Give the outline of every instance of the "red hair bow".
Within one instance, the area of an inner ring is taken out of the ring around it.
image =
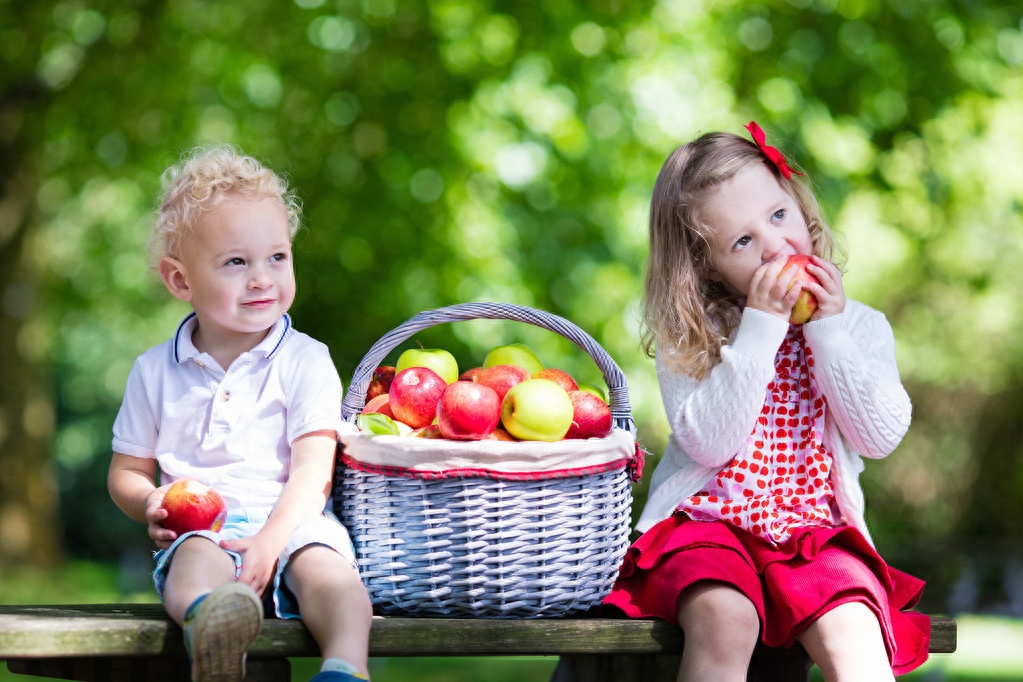
[[[785,178],[789,179],[794,172],[797,175],[804,175],[795,170],[790,169],[782,153],[775,147],[766,145],[766,137],[764,131],[752,120],[745,128],[749,131],[754,141],[760,149],[777,168]]]

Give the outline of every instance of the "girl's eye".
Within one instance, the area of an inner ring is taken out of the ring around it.
[[[225,263],[225,265],[244,265],[244,259],[238,257],[229,259]]]
[[[271,256],[271,260],[275,262],[282,262],[287,260],[288,258],[287,254],[283,253],[278,253]]]
[[[786,209],[780,209],[774,213],[772,217],[775,221],[779,221],[783,220],[787,213]]]
[[[752,238],[748,236],[743,236],[738,239],[735,243],[734,248],[740,248],[745,246],[749,244]]]

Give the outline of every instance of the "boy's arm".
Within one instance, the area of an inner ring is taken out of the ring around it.
[[[155,459],[140,458],[114,452],[108,472],[108,489],[113,501],[125,514],[137,522],[147,524],[150,537],[162,548],[168,547],[176,537],[175,533],[162,527],[161,523],[168,513],[160,507],[167,486],[158,488],[155,484],[157,464]]]
[[[302,435],[293,442],[290,473],[281,494],[267,522],[257,534],[248,538],[221,541],[221,546],[230,550],[244,552],[245,556],[238,581],[248,583],[259,593],[269,583],[276,560],[293,532],[302,522],[319,516],[325,508],[332,484],[337,435],[334,430],[321,430]]]

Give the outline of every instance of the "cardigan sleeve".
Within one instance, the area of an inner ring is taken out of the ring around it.
[[[721,360],[702,381],[672,370],[658,353],[657,360],[658,379],[673,439],[692,460],[704,466],[719,467],[728,463],[748,437],[763,406],[767,387],[774,374],[774,359],[788,329],[787,321],[747,307],[731,342],[721,348]]]
[[[845,439],[856,452],[871,458],[883,458],[894,450],[908,430],[912,409],[910,399],[901,382],[896,362],[894,334],[884,315],[862,304],[849,300],[846,310],[839,315],[805,324],[804,335],[812,351],[814,377],[827,399],[828,407]]]

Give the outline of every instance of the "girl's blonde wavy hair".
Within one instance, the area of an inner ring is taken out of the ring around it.
[[[655,345],[671,368],[698,379],[703,378],[720,359],[720,349],[739,322],[742,309],[721,283],[706,279],[711,270],[709,236],[714,229],[702,217],[703,202],[709,194],[740,171],[754,164],[762,164],[771,170],[781,186],[797,203],[808,226],[815,255],[834,261],[838,246],[811,189],[795,178],[786,178],[753,142],[730,133],[709,133],[677,148],[667,159],[656,180],[650,208],[650,247],[645,281],[643,346],[648,355],[653,356]]]
[[[293,239],[300,227],[301,206],[294,192],[289,188],[285,179],[270,170],[254,158],[229,145],[218,145],[210,147],[198,147],[187,153],[181,162],[167,169],[162,176],[162,190],[155,223],[149,238],[150,266],[156,268],[162,257],[180,258],[183,244],[188,240],[202,215],[212,210],[226,197],[236,195],[248,198],[279,198],[287,211],[290,235]]]

